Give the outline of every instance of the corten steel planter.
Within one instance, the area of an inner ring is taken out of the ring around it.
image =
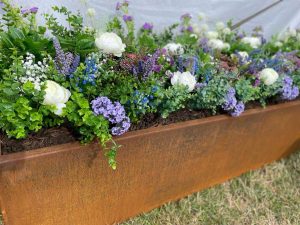
[[[93,144],[83,146],[77,143],[67,144],[26,152],[0,156],[0,203],[6,225],[97,225],[112,224],[157,207],[166,202],[177,199],[200,190],[222,182],[285,156],[300,147],[300,101],[296,101],[261,109],[248,110],[241,117],[233,118],[224,115],[163,126],[129,133],[116,140],[123,146],[118,155],[118,171],[112,171],[107,165],[107,161],[99,151],[98,144]]]

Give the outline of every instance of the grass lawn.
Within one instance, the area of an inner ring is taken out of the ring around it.
[[[259,170],[245,174],[228,182],[189,196],[179,201],[167,204],[148,213],[135,218],[119,225],[300,225],[300,150],[288,158],[267,166]]]
[[[146,214],[142,215],[120,225],[300,225],[300,150],[288,158],[267,166],[259,170],[245,174],[228,182],[189,196],[179,201],[167,204]]]

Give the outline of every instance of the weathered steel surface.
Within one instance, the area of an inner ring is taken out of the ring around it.
[[[118,168],[116,172],[108,168],[107,163],[102,154],[97,154],[98,148],[96,144],[84,146],[74,143],[22,153],[0,156],[0,201],[5,220],[7,225],[97,225],[112,224],[156,207],[162,204],[219,183],[278,159],[297,149],[300,145],[300,102],[298,101],[262,109],[249,110],[238,118],[232,118],[225,116],[219,116],[133,132],[122,137],[117,140],[123,146],[118,155]]]

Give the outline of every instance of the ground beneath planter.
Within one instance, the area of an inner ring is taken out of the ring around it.
[[[70,126],[65,125],[60,127],[45,129],[40,130],[39,132],[30,134],[26,139],[17,140],[17,139],[9,138],[4,134],[0,132],[0,155],[3,155],[18,152],[25,151],[62,144],[73,142],[80,139],[77,138],[79,137]],[[208,110],[195,111],[186,109],[183,109],[176,112],[170,114],[168,118],[164,119],[156,114],[148,114],[144,116],[140,122],[131,125],[130,131],[140,130],[161,125],[166,125],[174,123],[204,118],[209,117],[214,115]],[[246,109],[259,108],[262,106],[257,102],[253,102],[246,105]],[[273,99],[268,102],[268,105],[272,105],[284,102],[277,99]],[[216,115],[227,113],[221,111]]]

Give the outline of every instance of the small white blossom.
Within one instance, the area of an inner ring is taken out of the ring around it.
[[[206,33],[206,37],[209,39],[217,39],[219,35],[218,32],[214,31],[209,31]]]
[[[93,8],[89,8],[87,11],[87,15],[91,17],[94,17],[96,14],[96,10]]]
[[[227,43],[224,43],[222,40],[218,39],[212,39],[208,41],[208,46],[213,49],[220,50],[229,49],[230,47],[231,46]]]
[[[216,25],[216,29],[219,31],[223,30],[225,28],[225,24],[222,22],[217,22]]]
[[[242,43],[248,44],[253,48],[258,48],[262,43],[261,38],[257,37],[245,37],[241,39]]]
[[[184,53],[184,50],[181,44],[174,43],[170,43],[168,44],[163,48],[166,49],[168,54],[173,55],[180,55]]]

